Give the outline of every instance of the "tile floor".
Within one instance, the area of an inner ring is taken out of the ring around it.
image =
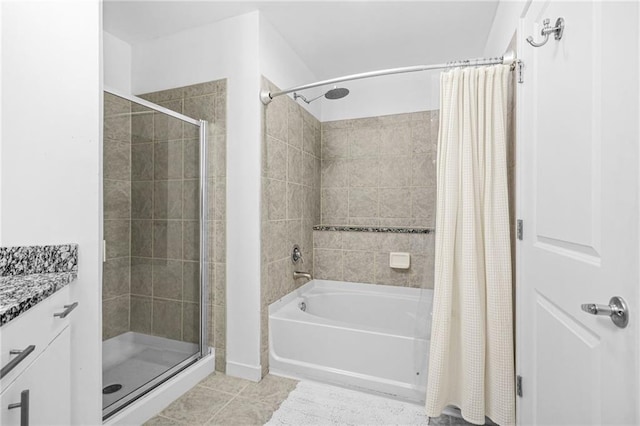
[[[152,426],[197,425],[214,425],[235,426],[264,425],[296,386],[298,381],[275,376],[268,375],[259,383],[215,373],[209,376],[144,425]],[[430,420],[430,425],[445,426],[472,425],[462,419],[445,415]]]
[[[270,419],[273,413],[296,386],[297,381],[289,379],[268,375],[259,383],[215,373],[211,375],[170,405],[157,416],[148,421],[145,425],[160,426],[185,425],[263,425]]]

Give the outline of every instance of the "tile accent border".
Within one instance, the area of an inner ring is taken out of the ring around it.
[[[313,227],[313,231],[323,231],[346,232],[365,232],[388,233],[417,234],[427,234],[434,233],[436,229],[430,228],[418,228],[396,227],[378,227],[356,226],[344,226],[322,225],[317,225]]]

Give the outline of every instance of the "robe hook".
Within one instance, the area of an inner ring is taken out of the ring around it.
[[[549,39],[549,34],[554,33],[555,40],[561,40],[563,35],[564,27],[564,19],[560,16],[556,21],[554,28],[549,26],[550,22],[548,18],[543,20],[543,27],[541,30],[541,35],[545,37],[543,41],[539,43],[535,42],[531,36],[527,37],[526,41],[533,47],[540,47],[546,44]]]

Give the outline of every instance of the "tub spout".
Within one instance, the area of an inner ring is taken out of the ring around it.
[[[301,278],[305,278],[309,281],[313,279],[311,273],[296,271],[295,272],[294,270],[293,275],[294,280]]]

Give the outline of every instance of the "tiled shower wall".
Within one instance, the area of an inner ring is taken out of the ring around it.
[[[265,109],[262,157],[263,164],[262,169],[261,303],[261,362],[264,375],[268,367],[268,305],[303,284],[305,280],[293,281],[293,270],[313,271],[313,226],[320,222],[320,122],[288,96],[276,97]],[[293,265],[290,257],[293,244],[298,244],[303,254],[304,264]],[[265,79],[263,85],[273,91],[280,90]]]
[[[434,251],[435,237],[434,233],[419,234],[369,232],[314,231],[314,277],[318,279],[424,288],[434,288]],[[410,252],[410,265],[409,269],[394,269],[389,266],[389,252]]]
[[[104,97],[104,142],[103,146],[104,176],[103,186],[104,200],[104,237],[106,241],[106,260],[103,264],[103,341],[110,338],[129,331],[130,297],[130,225],[131,205],[130,201],[131,191],[131,109],[130,102],[105,92]]]
[[[322,192],[322,225],[349,225],[419,227],[433,227],[435,219],[435,168],[439,113],[435,110],[421,112],[327,122],[322,123]]]
[[[335,225],[388,226],[406,228],[433,228],[435,221],[436,189],[436,155],[439,113],[435,110],[428,111],[322,123],[322,225]],[[434,233],[423,234],[323,231],[314,231],[314,278],[354,282],[433,288]],[[410,252],[412,265],[405,271],[389,267],[389,252]]]
[[[199,331],[199,235],[198,231],[199,199],[199,153],[197,128],[105,92],[104,155],[104,230],[107,246],[103,277],[103,338],[107,339],[131,330],[175,339],[196,342]],[[147,94],[142,97],[167,108],[195,118],[202,118],[209,122],[208,146],[209,244],[209,345],[216,347],[216,369],[225,371],[225,298],[226,276],[225,262],[226,160],[226,79],[191,86]]]
[[[199,153],[197,127],[163,115],[142,115],[134,116],[132,126],[140,139],[133,140],[132,171],[132,235],[131,330],[195,342],[199,339],[199,226]],[[197,119],[203,119],[209,122],[208,143],[208,231],[209,255],[207,266],[209,273],[209,345],[216,348],[216,370],[225,371],[225,359],[226,215],[226,79],[145,94],[141,97],[169,109]]]

